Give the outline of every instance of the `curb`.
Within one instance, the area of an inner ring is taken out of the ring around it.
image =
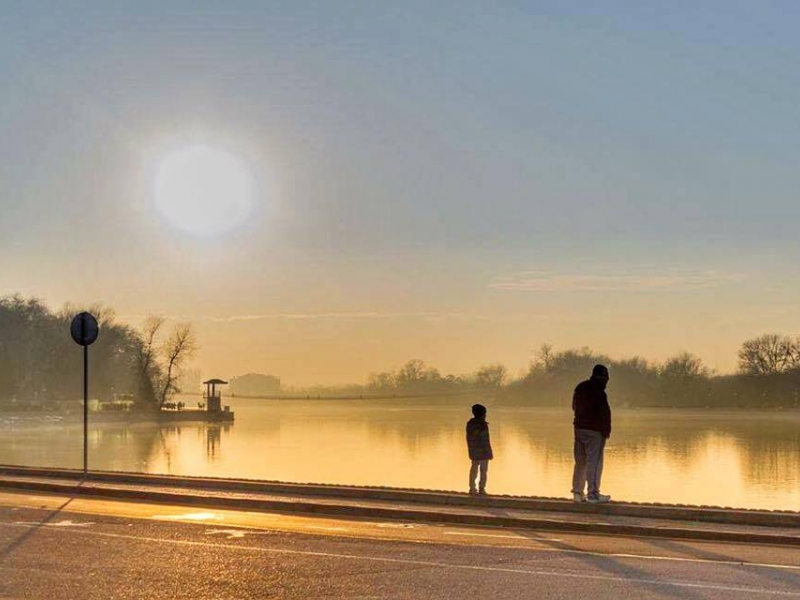
[[[287,501],[271,499],[237,498],[157,491],[136,490],[94,486],[90,483],[82,482],[77,484],[18,480],[2,480],[2,489],[10,489],[45,492],[78,496],[235,510],[269,511],[355,518],[366,517],[419,522],[541,530],[547,531],[680,539],[689,540],[777,545],[800,546],[800,536],[751,532],[740,532],[604,523],[591,523],[534,518],[527,518],[471,513],[452,513],[431,510],[399,509],[341,504],[321,504],[310,501]]]
[[[614,502],[610,504],[577,504],[565,499],[509,496],[494,496],[476,498],[463,493],[443,491],[293,483],[238,479],[230,479],[102,471],[90,471],[86,480],[96,482],[167,486],[197,490],[282,494],[342,499],[392,501],[433,505],[526,510],[675,520],[722,524],[770,527],[800,527],[800,512],[768,511],[726,508]],[[52,469],[0,465],[0,475],[20,477],[57,478],[83,481],[83,471],[75,469]]]

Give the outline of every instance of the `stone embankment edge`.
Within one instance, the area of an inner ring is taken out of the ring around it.
[[[408,521],[568,532],[726,542],[800,546],[800,536],[763,533],[629,524],[575,521],[478,513],[450,512],[443,510],[424,510],[345,504],[321,503],[311,500],[231,497],[151,490],[92,485],[87,481],[65,483],[6,478],[0,480],[0,489],[52,493],[56,494],[220,509],[310,514],[320,516],[354,518],[375,518]]]
[[[101,483],[173,487],[201,490],[270,494],[278,494],[339,499],[389,501],[430,505],[527,510],[703,522],[711,523],[768,527],[800,527],[800,512],[755,510],[712,507],[615,502],[603,505],[582,503],[578,504],[565,499],[510,496],[473,497],[463,493],[443,491],[292,483],[271,481],[180,476],[104,471],[90,471],[87,480]],[[83,480],[83,471],[74,469],[42,468],[0,465],[0,476]]]
[[[396,509],[352,504],[334,504],[305,501],[213,496],[140,489],[131,489],[94,486],[90,483],[61,483],[40,481],[4,479],[0,483],[0,489],[44,492],[65,495],[220,509],[248,511],[267,511],[347,518],[368,518],[474,526],[485,526],[548,531],[663,538],[706,541],[800,546],[800,536],[724,531],[603,523],[592,523],[469,513],[456,513],[443,510],[430,511],[401,508]]]

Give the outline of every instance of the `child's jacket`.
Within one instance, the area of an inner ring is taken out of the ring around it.
[[[466,439],[470,460],[492,460],[493,454],[490,441],[488,423],[483,419],[473,418],[466,423]]]

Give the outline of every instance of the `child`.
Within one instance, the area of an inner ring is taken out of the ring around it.
[[[488,461],[493,458],[492,448],[490,443],[488,423],[486,421],[487,408],[480,404],[474,404],[472,408],[473,418],[466,423],[466,439],[469,457],[472,461],[469,478],[469,492],[472,496],[476,494],[485,495],[488,467]],[[479,469],[480,473],[479,486],[476,491],[475,482]]]

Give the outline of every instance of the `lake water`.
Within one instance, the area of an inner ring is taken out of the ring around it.
[[[468,467],[463,428],[469,415],[469,399],[317,400],[248,400],[224,399],[236,413],[236,423],[224,426],[191,423],[165,426],[151,425],[90,424],[90,469],[95,469],[307,482],[419,488],[466,491]],[[614,431],[607,447],[602,490],[618,500],[800,510],[800,414],[786,413],[643,410],[614,410]],[[489,401],[489,419],[495,458],[489,467],[489,493],[565,497],[569,495],[572,469],[571,410],[565,409],[494,408]],[[80,423],[12,420],[0,414],[0,464],[81,468],[82,462],[82,429]]]

